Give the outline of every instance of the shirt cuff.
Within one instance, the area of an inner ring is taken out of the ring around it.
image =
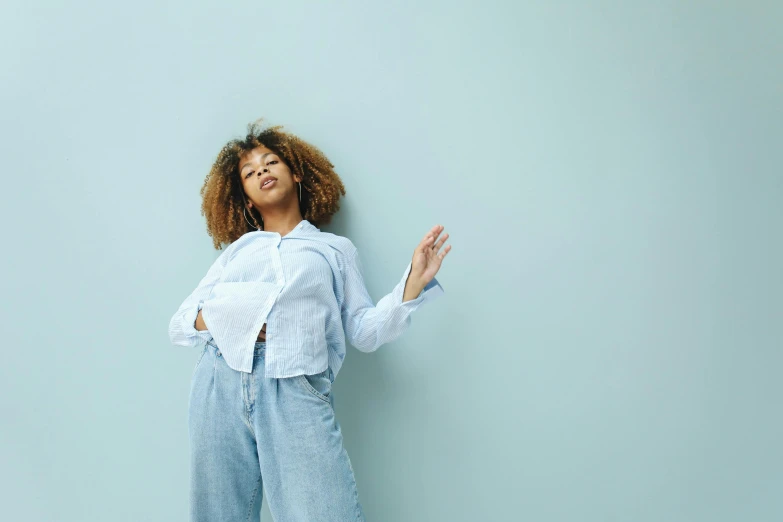
[[[195,328],[195,322],[199,312],[203,307],[204,301],[200,300],[197,307],[186,312],[183,317],[184,324],[183,325],[183,333],[188,337],[197,336],[207,341],[211,340],[212,337],[208,330],[199,330]]]

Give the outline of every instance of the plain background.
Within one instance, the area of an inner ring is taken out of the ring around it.
[[[351,347],[335,386],[335,405],[368,521],[770,521],[783,519],[783,424],[781,420],[783,211],[783,8],[775,2],[359,2],[13,2],[0,7],[3,187],[2,326],[5,342],[0,370],[0,518],[17,521],[187,521],[188,491],[187,402],[191,372],[200,350],[173,346],[166,335],[169,319],[218,255],[206,233],[198,190],[220,147],[260,116],[304,137],[327,153],[348,188],[341,212],[325,230],[351,237],[363,257],[367,287],[376,301],[396,285],[418,242],[432,225],[443,224],[453,247],[437,276],[446,295],[415,313],[409,331],[370,356]]]

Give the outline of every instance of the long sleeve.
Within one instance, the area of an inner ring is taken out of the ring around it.
[[[341,307],[341,314],[345,333],[348,341],[361,352],[371,352],[399,337],[409,326],[412,313],[421,305],[445,293],[437,279],[433,278],[415,299],[403,302],[404,291],[408,276],[412,267],[412,262],[408,264],[401,279],[391,292],[380,299],[375,305],[364,283],[362,265],[356,249],[351,261],[346,264],[344,278],[344,298]]]
[[[227,248],[215,261],[192,293],[185,299],[171,319],[168,330],[170,339],[173,344],[185,346],[195,346],[204,341],[208,341],[213,338],[208,330],[202,331],[197,330],[194,324],[198,314],[215,285],[219,280],[228,258]]]

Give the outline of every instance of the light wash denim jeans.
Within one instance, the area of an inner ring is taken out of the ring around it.
[[[222,358],[219,348],[213,340],[207,343],[193,371],[189,400],[190,482],[190,522],[242,522],[259,520],[263,491],[267,496],[269,510],[276,522],[344,522],[365,520],[349,456],[343,445],[342,433],[334,412],[331,388],[334,377],[330,367],[318,374],[277,379],[264,377],[265,342],[255,342],[253,370],[250,374],[231,369]]]

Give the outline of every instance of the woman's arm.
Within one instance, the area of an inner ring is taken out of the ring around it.
[[[347,340],[360,351],[369,352],[377,350],[380,346],[396,339],[408,328],[411,320],[411,314],[422,304],[444,294],[443,288],[435,277],[425,285],[420,287],[420,283],[408,277],[411,271],[412,263],[408,264],[401,279],[392,291],[374,304],[364,282],[362,264],[356,251],[352,259],[346,266],[344,276],[344,297],[341,307],[341,316]]]
[[[221,254],[212,265],[205,276],[189,296],[185,299],[171,319],[168,330],[170,339],[173,344],[185,346],[195,346],[203,340],[209,340],[210,336],[202,316],[201,309],[205,301],[209,296],[215,284],[219,281],[223,270],[228,260],[228,247]]]
[[[414,250],[412,261],[408,264],[401,280],[391,292],[374,305],[363,280],[361,262],[357,250],[353,244],[351,260],[347,265],[344,276],[344,299],[340,309],[346,335],[351,344],[361,351],[370,352],[400,336],[409,325],[411,320],[411,314],[422,304],[444,294],[443,288],[434,276],[439,271],[442,261],[451,249],[451,245],[440,251],[449,234],[438,237],[445,229],[440,225],[436,225],[428,231]]]

